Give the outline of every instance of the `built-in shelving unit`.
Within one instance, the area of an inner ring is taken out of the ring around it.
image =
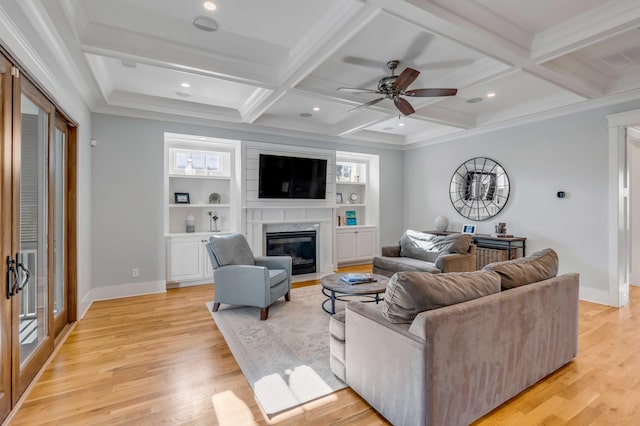
[[[378,240],[377,236],[379,201],[379,161],[378,156],[341,152],[337,152],[336,157],[336,259],[338,265],[365,263],[370,261],[377,252]]]
[[[165,237],[167,241],[167,281],[169,286],[189,285],[212,281],[212,269],[204,246],[210,235],[227,233],[241,230],[241,194],[239,188],[239,168],[236,163],[239,159],[240,141],[165,134]],[[187,232],[187,221],[194,226],[193,232]]]

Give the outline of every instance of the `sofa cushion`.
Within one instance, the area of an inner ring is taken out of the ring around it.
[[[421,312],[463,302],[499,292],[500,288],[500,276],[492,271],[469,272],[438,274],[433,274],[417,272],[404,272],[396,273],[389,281],[384,297],[383,314],[386,319],[393,323],[411,323],[417,315]]]
[[[270,269],[268,270],[270,282],[270,286],[273,287],[280,283],[280,282],[284,281],[288,279],[288,274],[286,270],[282,269]]]
[[[233,234],[211,236],[209,241],[216,260],[220,266],[233,265],[255,265],[255,259],[248,244],[248,243],[243,235],[239,233],[231,233]]]
[[[536,252],[528,256],[508,261],[492,263],[485,266],[483,270],[490,271],[494,271],[500,275],[502,289],[508,289],[517,287],[555,277],[557,275],[559,263],[557,253],[553,250],[548,248]]]
[[[420,272],[441,273],[440,269],[436,268],[434,263],[408,257],[398,257],[376,256],[373,260],[373,267],[392,272],[415,271]]]
[[[465,234],[454,234],[443,236],[438,236],[430,234],[407,229],[400,239],[400,256],[413,258],[431,262],[435,262],[440,254],[451,253],[463,254],[467,252],[471,243],[471,235]]]

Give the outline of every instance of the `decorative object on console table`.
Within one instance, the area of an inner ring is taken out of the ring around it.
[[[195,219],[193,215],[192,214],[188,214],[186,218],[186,231],[187,233],[191,233],[195,232]]]
[[[446,231],[449,223],[447,218],[446,217],[441,215],[441,216],[436,217],[435,222],[435,226],[436,230],[442,232],[442,231]]]
[[[174,200],[176,204],[190,204],[190,197],[189,193],[175,192],[174,195]]]
[[[476,226],[471,224],[464,224],[462,229],[462,233],[465,234],[475,234]]]
[[[350,226],[357,225],[356,211],[354,210],[349,210],[345,212],[346,221],[346,225]]]

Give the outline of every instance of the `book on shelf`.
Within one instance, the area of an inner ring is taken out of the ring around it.
[[[376,282],[377,280],[369,274],[355,273],[347,273],[340,276],[340,280],[346,283],[351,285],[356,284]]]

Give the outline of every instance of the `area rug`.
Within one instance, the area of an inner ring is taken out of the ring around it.
[[[233,306],[222,304],[218,312],[211,313],[215,322],[222,333],[231,351],[255,394],[257,400],[267,415],[275,414],[334,392],[347,386],[331,372],[329,364],[329,324],[330,316],[322,310],[321,303],[325,298],[319,285],[292,289],[291,302],[285,302],[283,297],[270,306],[269,315],[266,321],[259,321],[260,313],[259,308]],[[211,312],[212,302],[208,302],[207,307]]]

